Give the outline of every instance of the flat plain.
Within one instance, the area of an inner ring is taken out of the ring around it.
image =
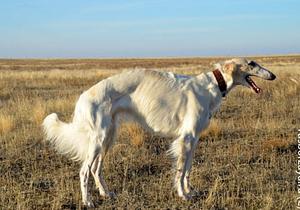
[[[199,190],[199,196],[189,202],[178,199],[172,185],[172,160],[166,153],[172,139],[161,138],[146,132],[134,123],[127,123],[121,126],[116,143],[106,159],[104,167],[104,175],[110,188],[118,197],[112,201],[100,198],[91,178],[90,188],[97,209],[295,209],[297,193],[297,134],[300,127],[300,56],[285,56],[259,57],[252,58],[278,75],[276,81],[265,81],[255,78],[256,83],[263,89],[263,93],[258,95],[243,87],[238,87],[225,98],[220,110],[213,119],[208,129],[202,134],[193,163],[191,182],[195,189]],[[79,163],[73,162],[66,157],[56,153],[52,146],[43,141],[43,133],[40,125],[44,117],[55,111],[61,119],[67,122],[71,120],[76,100],[82,92],[103,79],[124,70],[135,68],[154,69],[192,75],[207,71],[213,70],[212,64],[227,58],[181,58],[149,59],[51,59],[37,60],[33,59],[21,60],[0,59],[0,209],[82,209],[79,181]]]

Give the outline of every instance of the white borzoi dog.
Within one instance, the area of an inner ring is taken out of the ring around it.
[[[132,70],[104,79],[80,95],[75,108],[73,120],[71,123],[65,123],[60,121],[55,113],[48,115],[44,120],[43,125],[47,140],[51,141],[59,152],[69,154],[72,158],[82,161],[82,166],[80,172],[80,178],[83,203],[88,206],[94,206],[88,195],[88,180],[91,171],[101,195],[110,197],[114,194],[109,192],[102,175],[102,167],[105,156],[109,149],[113,145],[116,131],[118,118],[124,113],[135,117],[136,121],[149,130],[165,136],[173,137],[174,140],[169,151],[176,159],[175,187],[179,196],[188,200],[193,194],[190,187],[189,178],[194,150],[198,142],[200,132],[208,126],[211,116],[219,107],[223,97],[235,86],[242,85],[251,88],[258,94],[261,90],[249,76],[256,76],[268,80],[275,80],[275,75],[255,62],[240,58],[236,58],[215,65],[215,71],[201,74],[197,76],[187,76],[164,72],[145,70]]]

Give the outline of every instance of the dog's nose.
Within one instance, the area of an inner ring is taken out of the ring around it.
[[[276,76],[275,75],[271,73],[270,81],[271,80],[275,80],[276,78]]]

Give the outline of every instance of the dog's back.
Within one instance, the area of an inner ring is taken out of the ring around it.
[[[112,116],[115,116],[117,112],[121,111],[138,115],[147,127],[151,129],[152,131],[164,134],[176,133],[179,127],[179,123],[182,121],[184,108],[187,101],[186,95],[183,93],[186,83],[191,78],[187,76],[183,77],[172,73],[149,70],[130,70],[101,81],[83,93],[77,102],[74,114],[74,120],[83,125],[82,121],[88,121],[90,125],[94,125],[99,117],[102,118],[103,114],[101,113],[98,117],[99,112],[104,112]]]

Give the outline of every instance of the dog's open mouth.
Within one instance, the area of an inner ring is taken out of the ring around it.
[[[245,78],[247,82],[256,93],[260,93],[261,92],[261,88],[258,87],[255,83],[250,77],[251,76],[246,76],[246,78]]]

